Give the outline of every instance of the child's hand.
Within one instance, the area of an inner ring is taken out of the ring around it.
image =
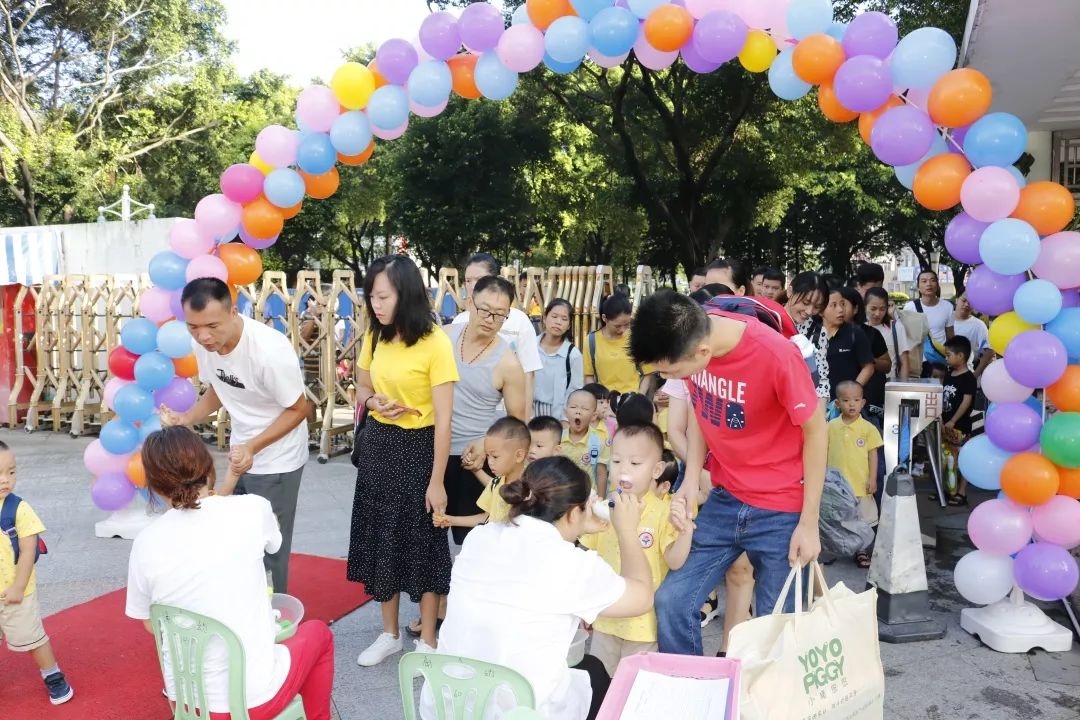
[[[875,495],[877,491],[877,483],[876,478],[870,478],[867,483],[867,494],[871,496]]]
[[[695,528],[685,497],[676,495],[671,502],[671,520],[672,524],[680,533],[691,532]]]
[[[24,591],[16,588],[14,586],[10,586],[0,595],[0,599],[2,599],[4,603],[8,605],[21,604],[24,598]]]
[[[441,513],[437,512],[433,514],[433,525],[438,528],[449,528],[452,524],[449,517]]]

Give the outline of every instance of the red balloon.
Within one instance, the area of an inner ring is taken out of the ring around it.
[[[132,353],[122,346],[118,346],[109,353],[108,360],[108,367],[111,374],[122,379],[131,381],[135,381],[134,371],[134,367],[139,356]]]

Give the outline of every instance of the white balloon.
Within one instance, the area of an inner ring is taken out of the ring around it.
[[[1008,595],[1014,585],[1013,572],[1013,559],[1007,556],[994,556],[979,550],[975,550],[962,557],[957,564],[954,571],[954,582],[959,593],[968,601],[978,605],[987,605],[999,601]]]

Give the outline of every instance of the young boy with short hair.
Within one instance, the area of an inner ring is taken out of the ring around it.
[[[436,515],[432,520],[437,527],[473,527],[488,522],[503,522],[509,517],[509,506],[502,498],[499,489],[502,485],[512,483],[520,479],[524,471],[531,440],[531,435],[526,424],[519,419],[508,416],[499,419],[489,428],[484,439],[484,448],[488,465],[494,475],[477,500],[476,505],[485,512],[468,516]]]
[[[681,567],[689,554],[692,537],[692,526],[685,498],[674,498],[670,504],[659,496],[657,486],[668,467],[663,458],[663,435],[652,423],[645,425],[630,425],[618,428],[613,441],[611,467],[616,489],[621,493],[631,493],[643,504],[638,529],[639,540],[648,560],[655,589],[659,586],[669,570]],[[594,624],[590,653],[603,662],[609,675],[613,676],[621,658],[641,652],[651,652],[657,650],[657,621],[655,612],[651,610],[645,614],[631,618],[598,618]],[[595,550],[619,573],[620,555],[617,536],[613,526],[602,532],[584,536],[579,540],[583,546]],[[680,533],[671,523],[672,514],[687,519],[687,529]]]
[[[564,429],[562,424],[557,418],[550,416],[538,416],[533,418],[528,423],[531,439],[527,461],[532,462],[540,458],[557,456],[562,454],[561,442]]]
[[[5,443],[0,442],[0,500],[4,515],[14,514],[14,526],[3,528],[10,541],[0,538],[0,633],[6,641],[9,651],[31,654],[38,666],[52,705],[66,703],[73,695],[73,690],[60,670],[49,639],[42,625],[37,593],[35,564],[38,552],[38,535],[44,531],[45,527],[30,505],[14,494],[16,483],[16,462],[14,454]]]
[[[865,419],[861,414],[865,404],[863,387],[856,381],[843,381],[837,385],[837,404],[841,414],[828,423],[828,466],[837,469],[849,483],[857,499],[860,517],[871,526],[876,526],[878,521],[878,510],[874,496],[877,482],[877,449],[883,445],[881,434],[874,425]],[[871,557],[866,549],[856,552],[855,560],[860,569],[869,567]]]
[[[945,358],[949,371],[943,380],[944,388],[942,402],[943,438],[949,452],[957,457],[960,448],[973,429],[971,415],[977,387],[977,381],[969,366],[972,349],[970,340],[962,335],[955,335],[944,343],[946,350]],[[967,505],[966,491],[968,482],[962,476],[958,478],[957,493],[948,499],[948,505],[959,506]]]
[[[607,497],[608,471],[607,467],[610,455],[610,448],[604,436],[591,425],[596,412],[597,402],[595,395],[583,389],[572,392],[567,399],[565,410],[567,425],[561,439],[561,453],[576,463],[589,474],[600,497]]]

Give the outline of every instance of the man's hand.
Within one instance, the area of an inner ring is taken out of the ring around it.
[[[437,480],[432,479],[429,483],[425,497],[425,505],[427,512],[433,513],[437,515],[444,515],[446,510],[447,502],[447,496],[442,479]]]
[[[672,499],[670,519],[672,524],[680,534],[686,532],[692,531],[695,527],[691,516],[686,498],[678,495]]]
[[[24,598],[24,590],[18,589],[13,586],[9,586],[0,596],[0,600],[1,598],[5,604],[10,605],[20,604]]]
[[[821,551],[819,529],[816,521],[812,523],[800,520],[791,537],[789,549],[789,563],[792,568],[798,565],[805,566],[817,559]]]
[[[485,458],[485,454],[482,441],[475,441],[467,446],[461,457],[461,463],[463,468],[469,471],[474,472],[482,469]]]
[[[162,404],[159,409],[161,427],[185,426],[190,424],[187,419],[184,413],[177,412]]]
[[[249,444],[232,445],[229,454],[230,473],[234,474],[238,477],[249,471],[253,465],[254,458],[254,454]]]

